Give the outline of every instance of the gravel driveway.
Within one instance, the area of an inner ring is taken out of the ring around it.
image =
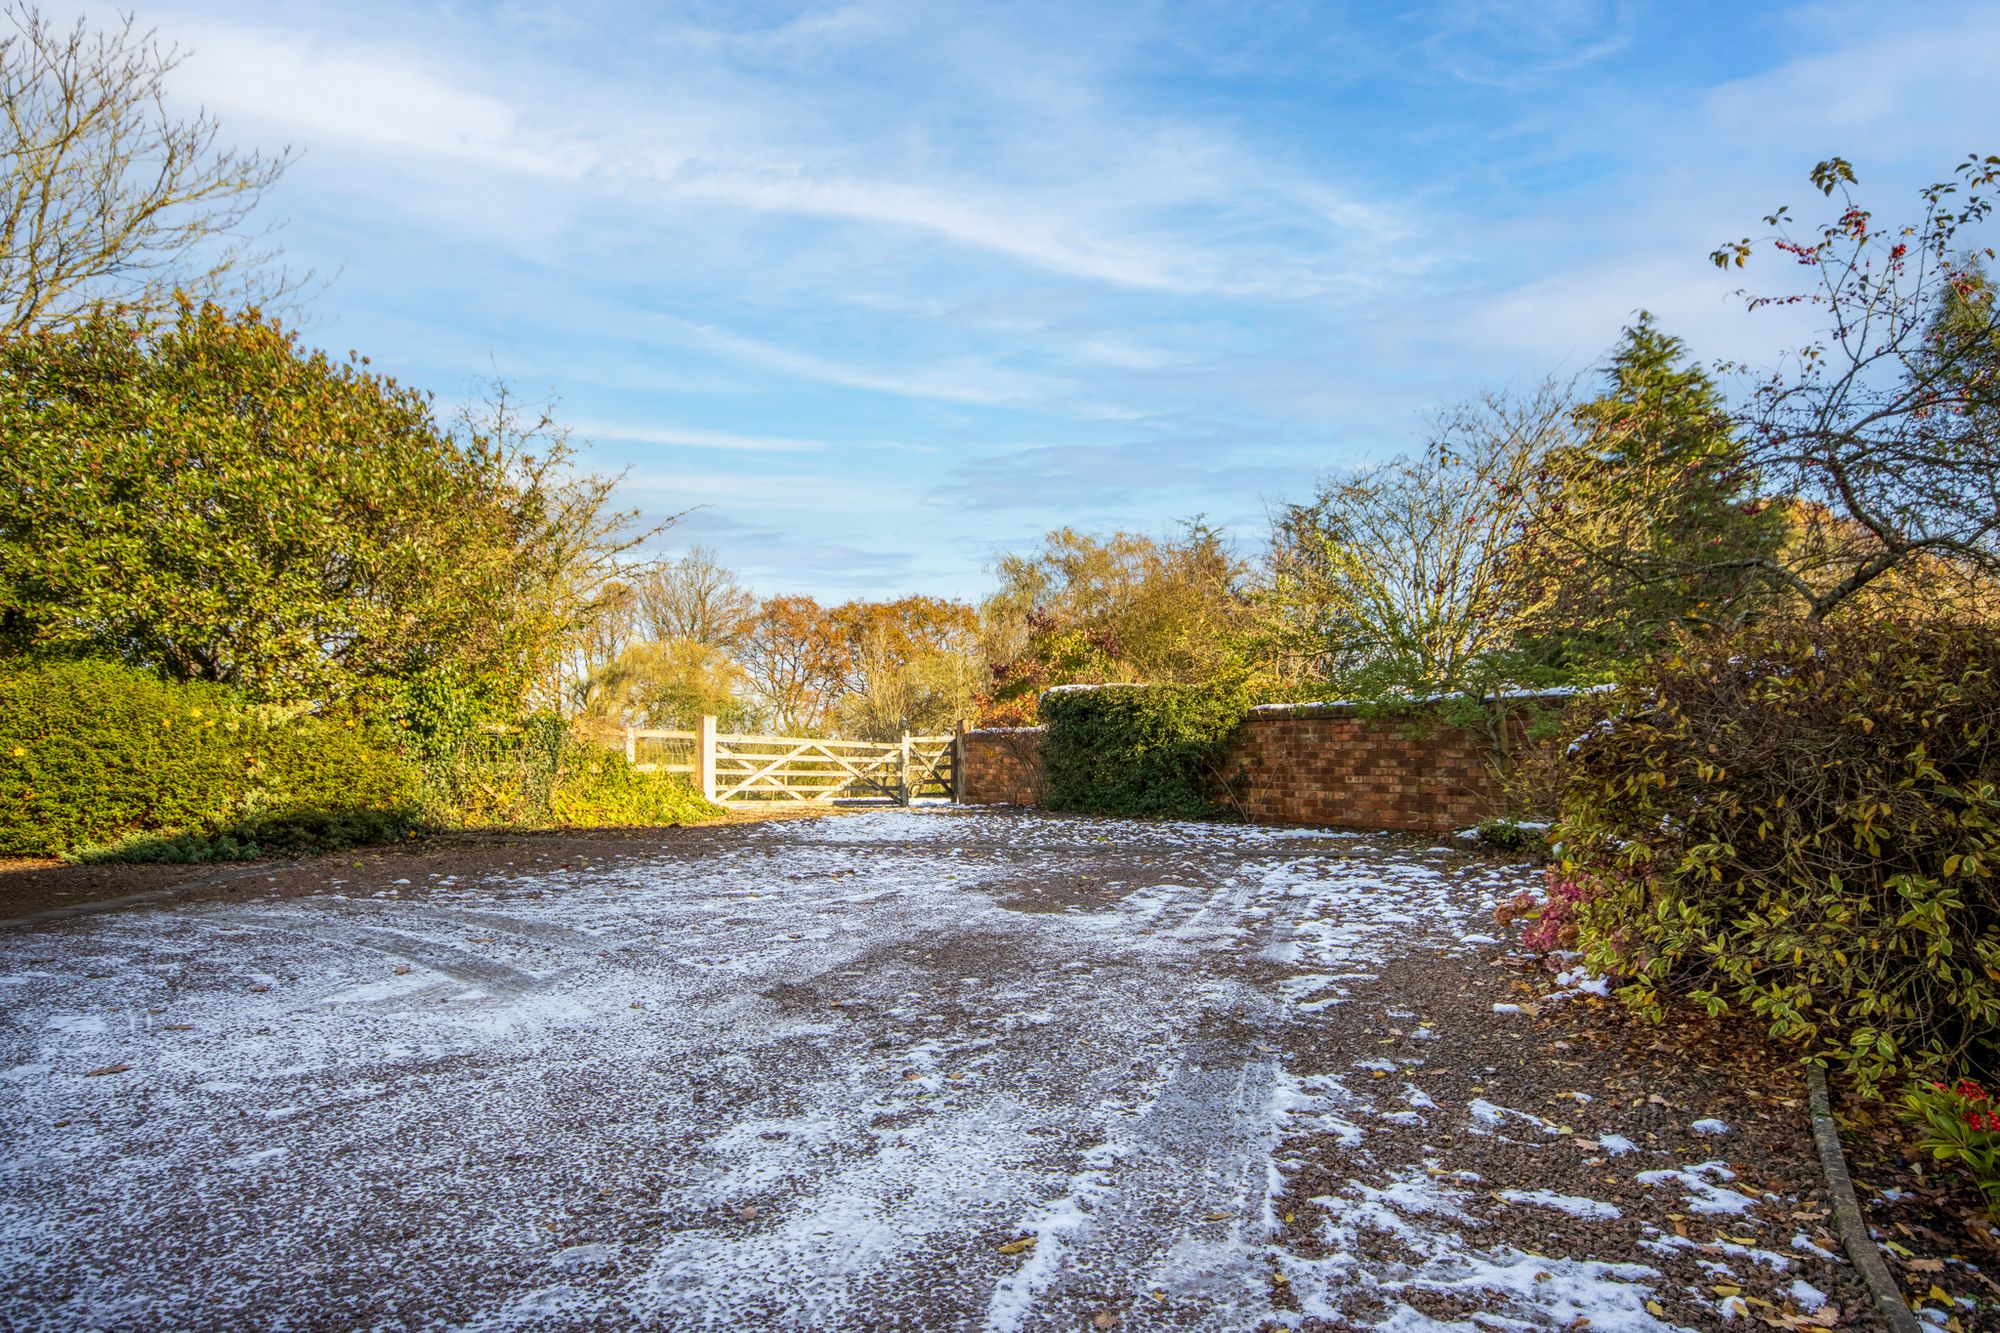
[[[1530,882],[1530,870],[1386,836],[933,810],[735,827],[723,837],[606,857],[550,851],[463,875],[416,860],[322,862],[320,892],[183,903],[0,932],[1,1326],[20,1328],[1252,1329],[1261,1326],[1657,1329],[1710,1322],[1685,1220],[1708,1204],[1738,1234],[1809,1204],[1803,1192],[1738,1192],[1726,1153],[1671,1107],[1636,1144],[1499,1095],[1501,1069],[1453,1033],[1444,985],[1487,984],[1491,901]],[[1733,1263],[1800,1311],[1836,1283],[1800,1223],[1781,1220]],[[1624,1204],[1563,1192],[1578,1169],[1620,1182]],[[1478,1027],[1526,1021],[1477,999]]]

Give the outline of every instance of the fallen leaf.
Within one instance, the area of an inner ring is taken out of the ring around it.
[[[1648,1313],[1658,1318],[1664,1318],[1666,1314],[1664,1306],[1656,1300],[1648,1299],[1645,1303],[1645,1308]]]
[[[1017,1255],[1031,1250],[1035,1247],[1038,1237],[1029,1236],[999,1246],[997,1251],[1008,1256]]]
[[[164,1025],[163,1030],[168,1031],[188,1031],[193,1030],[193,1024],[181,1024]]]
[[[1118,1315],[1112,1312],[1107,1311],[1098,1313],[1092,1320],[1093,1327],[1100,1330],[1114,1328],[1118,1322]]]
[[[130,1070],[132,1066],[122,1063],[118,1063],[87,1071],[83,1076],[88,1077],[95,1077],[119,1074]]]
[[[412,970],[410,966],[406,965],[397,965],[392,969],[393,975],[401,976],[409,974]]]
[[[759,1215],[759,1208],[755,1205],[744,1205],[740,1210],[740,1215],[743,1220],[755,1220]]]
[[[1222,1220],[1229,1218],[1232,1214],[1227,1210],[1218,1210],[1209,1212],[1205,1215],[1204,1219],[1209,1221]]]

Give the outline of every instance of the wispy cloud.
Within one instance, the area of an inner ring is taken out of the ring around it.
[[[1784,318],[1747,321],[1705,251],[1789,197],[1811,160],[1842,151],[1893,201],[1973,148],[2000,145],[2000,110],[1977,52],[2000,44],[2000,14],[1962,0],[1893,13],[1842,0],[1749,14],[1720,0],[1435,0],[1412,7],[1137,6],[1034,0],[983,9],[882,0],[768,6],[598,0],[467,8],[380,0],[290,8],[249,0],[161,0],[146,18],[195,51],[175,93],[213,108],[234,141],[306,150],[273,199],[297,265],[342,273],[307,326],[448,397],[497,371],[533,394],[554,390],[632,504],[660,513],[707,505],[682,522],[770,586],[972,592],[992,546],[1068,520],[1149,530],[1193,511],[1248,517],[1329,469],[1407,448],[1432,408],[1495,384],[1587,369],[1641,305],[1704,355],[1755,359],[1794,340]]]
[[[581,420],[570,424],[577,433],[593,440],[662,445],[751,453],[795,453],[820,451],[828,447],[824,441],[792,437],[748,434],[651,423],[627,423]]]

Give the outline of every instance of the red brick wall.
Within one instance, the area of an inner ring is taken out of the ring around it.
[[[1466,827],[1503,811],[1504,801],[1489,739],[1428,720],[1421,722],[1386,716],[1359,716],[1350,705],[1308,705],[1295,708],[1253,710],[1238,733],[1233,754],[1244,774],[1238,795],[1251,821],[1438,833]]]
[[[1352,705],[1322,704],[1252,710],[1238,733],[1231,759],[1243,777],[1237,795],[1252,822],[1314,825],[1436,833],[1468,827],[1505,809],[1489,738],[1431,720],[1359,715]],[[1037,805],[1041,796],[1040,729],[967,731],[962,739],[963,782],[960,799],[967,804]]]
[[[959,761],[962,767],[958,799],[965,804],[1039,805],[1042,793],[1042,770],[1039,751],[1041,728],[968,730],[960,735]]]

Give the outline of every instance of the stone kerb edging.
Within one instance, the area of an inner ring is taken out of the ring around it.
[[[1860,1210],[1831,1111],[1827,1081],[1823,1068],[1812,1064],[1806,1068],[1813,1136],[1828,1184],[1837,1231],[1848,1254],[1867,1285],[1880,1313],[1897,1333],[1922,1333],[1923,1326],[1914,1316],[1896,1284]]]

